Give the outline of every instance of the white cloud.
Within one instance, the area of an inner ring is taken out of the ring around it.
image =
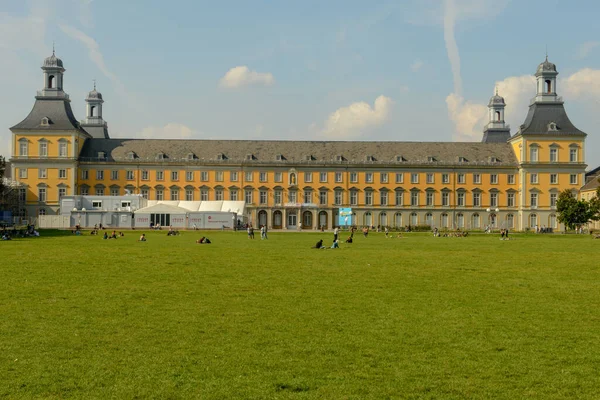
[[[413,72],[418,72],[424,65],[424,64],[421,60],[417,59],[412,63],[410,67]]]
[[[446,99],[449,117],[455,125],[455,130],[454,139],[458,141],[477,141],[482,138],[484,127],[488,122],[488,112],[487,103],[483,104],[470,101],[466,101],[452,92]],[[535,94],[535,76],[525,75],[524,76],[508,77],[501,81],[495,83],[500,96],[504,97],[506,103],[505,114],[505,122],[518,126],[523,122],[528,109],[529,101]]]
[[[114,82],[118,82],[117,78],[107,67],[99,45],[94,39],[78,29],[68,25],[62,25],[58,25],[62,31],[70,37],[79,41],[87,47],[89,56],[92,61],[104,75]]]
[[[600,45],[600,42],[596,41],[589,41],[582,44],[578,47],[576,57],[580,59],[586,58],[592,50]]]
[[[247,66],[237,66],[229,70],[220,81],[220,86],[227,88],[237,88],[250,85],[260,85],[269,86],[275,84],[275,79],[271,73],[262,73],[250,70]]]
[[[564,92],[567,97],[575,99],[589,97],[600,97],[600,70],[597,70],[586,68],[576,72],[563,80],[559,81],[559,84],[562,84],[564,88]]]
[[[348,139],[359,136],[370,129],[382,125],[388,120],[393,103],[391,98],[381,95],[375,100],[373,108],[370,104],[363,102],[357,102],[345,107],[340,108],[331,114],[325,123],[322,133],[331,138]]]
[[[162,127],[156,126],[149,126],[144,128],[139,132],[133,135],[134,138],[155,139],[189,139],[198,136],[198,133],[192,130],[192,129],[185,125],[177,123],[169,123]]]
[[[446,99],[449,118],[455,123],[455,134],[453,137],[455,141],[473,141],[481,138],[482,134],[482,128],[486,121],[487,113],[487,107],[484,105],[466,101],[455,93],[451,93]]]

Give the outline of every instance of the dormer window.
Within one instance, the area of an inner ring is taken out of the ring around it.
[[[367,163],[368,162],[373,162],[375,161],[375,157],[371,155],[370,155],[366,156]]]
[[[133,160],[137,157],[136,156],[135,152],[131,151],[127,153],[127,159],[129,160]]]
[[[248,162],[249,161],[255,160],[255,158],[253,154],[247,154],[245,158]]]
[[[312,161],[316,159],[311,155],[306,155],[305,157],[305,161]]]
[[[467,162],[469,161],[464,157],[460,156],[459,158],[458,156],[458,162],[462,163]]]
[[[105,159],[106,157],[106,153],[102,151],[100,151],[97,153],[97,157],[100,159]]]
[[[49,124],[49,118],[47,117],[43,117],[41,120],[41,126],[48,126]]]
[[[435,162],[438,160],[433,156],[428,156],[427,159],[428,162]]]
[[[491,163],[496,163],[501,161],[496,157],[493,156],[489,158],[489,159]]]
[[[157,154],[156,157],[157,160],[161,161],[165,159],[165,154],[162,152],[161,152]]]
[[[403,162],[407,161],[402,155],[398,155],[397,157],[396,155],[396,161],[399,162]]]
[[[219,153],[216,158],[218,159],[216,160],[226,160],[227,156],[226,158],[225,154],[221,153]]]
[[[284,156],[281,154],[277,154],[275,158],[277,162],[278,161],[282,161],[285,160]]]
[[[194,153],[188,153],[187,158],[188,161],[191,161],[195,159],[196,157]]]
[[[339,155],[335,156],[335,161],[336,161],[340,162],[344,160],[344,159],[342,155]]]
[[[548,125],[548,131],[556,131],[558,130],[557,126],[555,122],[550,122]]]

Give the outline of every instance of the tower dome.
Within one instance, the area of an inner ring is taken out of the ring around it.
[[[95,86],[94,89],[88,93],[86,100],[103,100],[102,94],[96,90]]]
[[[489,103],[488,102],[488,107],[490,107],[496,105],[505,105],[505,101],[503,97],[497,94],[499,93],[496,91],[495,95],[491,97]]]
[[[63,69],[63,63],[61,59],[55,56],[54,50],[53,53],[50,57],[45,58],[43,65],[44,68],[58,68]]]
[[[546,73],[557,73],[556,65],[553,63],[549,62],[547,56],[544,62],[540,63],[538,67],[536,72],[536,76]]]

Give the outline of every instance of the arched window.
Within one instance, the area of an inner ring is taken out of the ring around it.
[[[385,227],[386,226],[388,225],[387,216],[388,215],[384,212],[383,212],[381,213],[380,214],[380,225]]]
[[[464,228],[464,216],[462,213],[458,213],[456,217],[457,218],[456,225],[457,223],[457,228]]]
[[[507,217],[507,228],[514,228],[514,215],[512,214],[508,214]]]
[[[46,209],[42,208],[40,208],[39,211],[39,215],[42,216],[46,215]]]
[[[557,219],[555,214],[551,214],[549,217],[549,227],[553,229],[556,229],[557,227]]]
[[[418,223],[418,216],[417,214],[413,212],[410,217],[410,223],[412,226],[416,226]]]
[[[396,213],[394,217],[395,221],[394,222],[396,228],[401,227],[402,227],[402,214],[398,212],[399,213]]]
[[[94,117],[98,115],[94,115],[96,114],[96,106],[90,106],[90,117]]]
[[[369,212],[368,212],[364,214],[364,225],[369,227],[372,226],[372,214]]]
[[[432,213],[427,213],[425,217],[425,223],[430,226],[434,225],[433,224],[433,218]]]
[[[479,229],[480,227],[480,217],[478,213],[474,213],[472,217],[472,228],[475,229]]]
[[[55,77],[52,75],[51,74],[48,78],[48,88],[54,88],[55,82]]]
[[[546,93],[552,93],[552,84],[551,80],[547,80],[545,81],[546,87]]]
[[[444,228],[448,228],[448,214],[444,213],[441,216],[441,226]]]
[[[529,227],[531,228],[535,228],[537,225],[537,215],[535,214],[531,214],[529,218]]]
[[[501,118],[500,111],[496,111],[495,113],[496,117],[496,121],[501,121]]]

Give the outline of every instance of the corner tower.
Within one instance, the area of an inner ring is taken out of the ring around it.
[[[536,81],[536,93],[530,104],[526,119],[509,141],[519,163],[519,188],[518,209],[521,227],[547,226],[555,229],[559,227],[557,220],[556,203],[559,193],[566,189],[576,193],[585,182],[585,139],[587,135],[573,124],[567,115],[562,98],[558,96],[557,79],[558,72],[555,64],[551,63],[546,56],[545,60],[538,65],[535,75]]]
[[[504,122],[504,110],[506,106],[504,98],[499,95],[497,88],[495,94],[496,95],[492,96],[488,104],[488,117],[489,121],[485,128],[482,142],[491,143],[506,143],[510,138],[510,127]]]
[[[106,122],[103,120],[102,113],[103,98],[101,93],[96,90],[96,85],[94,82],[94,87],[92,91],[89,92],[85,100],[86,102],[86,118],[81,122],[81,126],[94,138],[109,139],[108,131]]]
[[[60,206],[60,197],[77,194],[78,155],[85,142],[91,137],[80,125],[73,113],[68,95],[63,91],[63,76],[65,71],[62,60],[56,56],[53,50],[53,54],[45,59],[41,67],[43,74],[43,88],[37,93],[33,107],[25,119],[10,128],[12,135],[12,149],[11,166],[13,175],[21,185],[23,191],[19,194],[28,216],[56,214]]]

